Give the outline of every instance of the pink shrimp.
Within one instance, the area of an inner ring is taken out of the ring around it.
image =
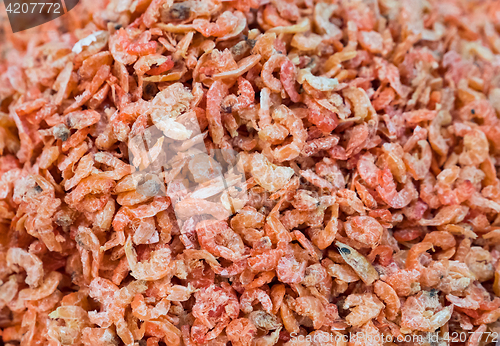
[[[215,81],[211,86],[207,93],[207,106],[206,115],[209,125],[209,129],[214,143],[220,145],[224,136],[224,129],[222,124],[222,120],[220,106],[221,108],[221,103],[224,98],[228,93],[228,88],[223,82],[219,81]]]
[[[67,126],[72,129],[80,130],[84,128],[89,127],[95,124],[100,120],[101,116],[98,112],[91,110],[85,110],[83,111],[78,111],[72,112],[66,115],[65,120]]]
[[[487,138],[484,132],[477,129],[475,129],[468,133],[463,137],[463,148],[462,152],[459,157],[459,163],[462,165],[478,165],[485,161],[489,156],[489,143]]]
[[[403,151],[408,152],[412,150],[416,144],[420,141],[426,140],[428,132],[427,129],[417,126],[413,131],[412,135],[403,146]]]
[[[408,255],[406,261],[406,269],[414,269],[418,270],[422,273],[425,269],[424,267],[421,263],[420,260],[420,256],[427,251],[433,248],[433,244],[429,242],[420,242],[420,243],[413,245],[408,253]]]
[[[231,229],[225,221],[204,221],[197,224],[196,231],[199,242],[202,248],[217,256],[225,258],[234,262],[236,262],[242,259],[244,255],[244,245],[240,236]]]
[[[108,177],[114,180],[118,180],[129,174],[133,173],[134,169],[133,166],[127,164],[117,158],[111,154],[106,152],[99,152],[93,155],[96,162],[115,168],[113,171],[106,171],[102,173],[97,174],[97,176],[102,177]]]
[[[331,111],[327,109],[320,107],[317,102],[312,99],[306,96],[304,99],[305,104],[308,106],[309,111],[308,116],[308,120],[313,124],[317,126],[322,132],[326,133],[330,133],[337,127],[338,123],[338,119],[336,115]]]
[[[454,237],[449,232],[443,231],[435,231],[426,234],[423,240],[423,242],[427,242],[431,243],[435,246],[442,248],[443,250],[447,250],[456,246],[456,241]]]
[[[229,211],[219,202],[214,202],[208,201],[204,199],[192,198],[187,197],[178,202],[174,207],[175,212],[177,217],[182,219],[186,219],[190,217],[204,215],[210,215],[214,218],[218,220],[223,220],[227,219],[229,215]]]
[[[256,272],[268,271],[273,270],[277,267],[279,260],[284,252],[280,249],[271,249],[261,254],[256,255],[248,258],[248,264],[251,269]]]
[[[250,82],[246,79],[240,76],[238,79],[238,96],[236,105],[238,110],[244,109],[250,107],[254,103],[255,99],[255,92]]]
[[[137,294],[131,304],[132,313],[136,317],[144,321],[147,321],[152,319],[156,319],[160,316],[165,315],[169,312],[170,306],[170,301],[164,298],[157,304],[153,307],[148,307],[142,294]]]
[[[82,180],[72,192],[66,195],[65,200],[68,204],[74,205],[81,201],[86,195],[90,194],[94,194],[109,193],[113,189],[116,184],[112,179],[95,176],[90,176]]]
[[[385,281],[397,292],[398,296],[408,296],[417,292],[420,290],[420,285],[418,281],[421,275],[418,270],[413,269],[411,270],[399,270],[395,273],[389,276]]]
[[[421,149],[421,158],[419,159],[407,152],[404,155],[403,159],[406,165],[409,172],[415,180],[421,180],[425,178],[431,166],[432,160],[432,149],[426,140],[421,140],[417,142]]]
[[[350,294],[345,300],[344,305],[344,309],[351,309],[351,312],[346,316],[346,320],[351,326],[359,327],[363,325],[377,316],[381,312],[385,305],[373,294],[369,293],[365,293],[363,294]]]
[[[371,246],[376,246],[380,242],[382,235],[383,231],[383,227],[373,218],[369,216],[357,216],[349,219],[344,223],[344,228],[347,235],[349,237],[364,244]]]
[[[305,275],[305,271],[307,266],[307,262],[298,262],[292,254],[287,254],[280,258],[277,266],[276,271],[278,277],[281,282],[286,283],[297,283],[301,282]]]
[[[390,246],[386,245],[380,245],[373,249],[367,257],[372,263],[374,262],[376,257],[378,256],[379,258],[379,263],[384,266],[387,266],[392,262],[393,258],[393,250]]]
[[[271,299],[267,293],[261,289],[256,288],[252,289],[248,289],[241,295],[240,300],[240,306],[242,311],[247,314],[253,311],[253,307],[252,306],[255,300],[257,300],[261,303],[263,308],[266,312],[271,313],[273,306]]]
[[[436,180],[434,176],[429,172],[424,178],[421,183],[420,190],[420,197],[430,208],[435,209],[439,208],[442,205],[437,194],[435,184]]]
[[[295,311],[300,315],[309,317],[312,320],[314,329],[319,329],[325,324],[326,320],[326,315],[325,308],[321,301],[317,298],[312,296],[307,296],[303,297],[299,297],[295,299]]]
[[[301,232],[297,230],[292,232],[292,233],[297,241],[301,244],[303,248],[307,250],[309,254],[314,261],[319,261],[319,257],[317,251],[314,247],[310,240]]]
[[[475,190],[474,185],[469,180],[465,180],[457,185],[458,186],[454,189],[451,188],[453,184],[459,176],[460,168],[456,166],[451,167],[453,168],[444,169],[437,177],[436,191],[440,202],[445,205],[456,205],[460,204],[465,201],[471,197]]]
[[[378,177],[380,170],[375,164],[375,158],[370,154],[368,153],[361,156],[357,163],[357,169],[360,176],[367,184],[369,187],[374,188],[378,185]]]
[[[379,186],[376,187],[376,189],[382,199],[393,208],[400,209],[408,205],[414,199],[418,198],[418,193],[415,188],[411,180],[408,180],[402,190],[398,192],[391,172],[389,169],[385,169],[379,172],[378,177]]]
[[[426,292],[420,292],[418,295],[409,297],[406,301],[401,310],[402,314],[402,326],[411,330],[416,330],[420,331],[433,332],[448,322],[453,311],[453,305],[441,308],[437,294],[425,291]]]
[[[253,323],[249,319],[245,318],[240,318],[231,321],[226,328],[226,333],[228,338],[234,346],[251,346],[252,341],[257,334],[257,329]]]
[[[85,178],[91,174],[94,163],[93,156],[90,154],[88,154],[83,157],[80,160],[77,167],[73,177],[65,182],[64,186],[65,190],[69,190],[78,184],[81,180]]]
[[[291,111],[286,106],[282,105],[277,108],[273,113],[273,119],[286,128],[293,138],[291,143],[283,145],[273,150],[273,155],[278,162],[288,161],[294,159],[300,155],[300,153],[304,147],[307,136],[307,132],[304,127],[302,120],[299,118]]]
[[[261,74],[262,79],[267,87],[272,91],[278,93],[283,89],[281,82],[273,76],[273,71],[281,67],[283,63],[287,60],[286,56],[282,54],[273,54],[269,59],[263,66]]]
[[[26,270],[27,275],[25,280],[27,284],[31,287],[37,287],[42,283],[44,274],[43,264],[39,257],[28,252],[20,248],[9,248],[6,258],[7,266],[11,267],[15,266],[19,266]]]
[[[166,245],[158,246],[156,250],[152,252],[149,260],[144,262],[138,262],[136,252],[132,245],[131,237],[129,235],[124,247],[129,266],[131,270],[131,275],[138,280],[142,280],[151,281],[158,280],[168,275],[172,271],[171,254],[170,248]]]
[[[280,73],[280,80],[283,87],[285,91],[286,91],[292,102],[300,102],[300,96],[296,89],[296,73],[295,66],[288,58],[281,64]]]
[[[239,18],[230,11],[225,11],[218,17],[215,23],[211,23],[209,20],[203,19],[195,19],[193,22],[193,27],[196,31],[200,32],[203,36],[208,37],[212,36],[217,37],[221,37],[226,35],[232,32],[239,22]]]
[[[191,336],[195,342],[203,343],[218,336],[229,323],[231,319],[237,319],[240,309],[238,299],[234,291],[229,284],[223,282],[220,286],[212,285],[206,288],[202,288],[195,293],[195,303],[192,309],[192,314],[196,318],[191,330]]]
[[[394,321],[397,316],[401,306],[401,304],[396,292],[392,287],[383,281],[377,280],[374,284],[374,291],[377,296],[384,302],[386,306],[385,310],[387,318]]]

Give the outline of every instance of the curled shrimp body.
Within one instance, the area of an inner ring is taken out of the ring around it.
[[[196,292],[194,296],[196,301],[192,309],[192,313],[195,320],[191,330],[191,336],[196,343],[203,343],[209,340],[216,338],[229,323],[233,319],[237,319],[240,309],[238,299],[234,291],[229,284],[223,282],[220,286],[213,285],[203,288]]]
[[[133,173],[133,166],[126,164],[111,154],[106,152],[99,152],[93,155],[96,162],[115,168],[113,169],[115,170],[107,172],[99,173],[98,176],[103,177],[108,177],[114,180],[118,180],[129,174]]]
[[[265,85],[272,91],[277,93],[281,92],[282,88],[281,82],[273,76],[274,70],[280,68],[283,63],[287,60],[286,56],[281,54],[275,54],[269,58],[269,59],[263,66],[261,75]]]
[[[242,77],[238,77],[238,94],[237,103],[236,105],[238,110],[240,110],[249,107],[254,103],[255,99],[255,92],[250,82],[246,79]]]
[[[196,228],[196,233],[198,237],[198,240],[202,248],[217,256],[236,262],[243,259],[244,249],[244,245],[243,241],[239,235],[231,229],[225,221],[214,221],[205,221],[198,224]]]
[[[436,153],[442,156],[446,156],[449,150],[449,146],[447,142],[441,133],[441,128],[442,126],[451,122],[451,116],[448,111],[442,110],[437,115],[431,122],[431,124],[428,129],[428,134],[429,142]]]
[[[261,289],[256,288],[254,289],[245,290],[245,292],[241,295],[240,302],[240,306],[242,311],[247,314],[253,311],[253,307],[252,306],[255,300],[259,301],[262,305],[263,309],[268,313],[271,313],[273,306],[271,299],[267,293]]]
[[[289,109],[283,105],[277,108],[273,113],[273,119],[286,128],[292,137],[292,141],[290,144],[286,144],[273,150],[273,155],[278,162],[288,161],[297,158],[304,147],[307,137],[307,132],[304,127],[302,120],[299,118]]]
[[[297,91],[295,86],[296,74],[295,66],[288,58],[281,64],[280,73],[280,80],[282,85],[284,89],[287,93],[292,101],[293,102],[300,102],[300,95]]]
[[[375,164],[375,159],[373,155],[366,153],[360,157],[357,163],[357,169],[360,176],[366,183],[369,187],[374,188],[378,185],[378,175],[380,170]]]
[[[453,183],[458,179],[460,172],[460,168],[456,166],[451,167],[453,168],[444,169],[437,177],[436,191],[440,202],[444,205],[457,205],[467,200],[471,197],[475,190],[474,186],[471,181],[465,180],[457,184],[456,188],[452,189]]]
[[[456,241],[453,235],[448,232],[444,231],[435,231],[425,235],[423,242],[427,242],[431,243],[435,246],[442,248],[443,250],[447,250],[456,246]]]
[[[374,318],[377,317],[384,307],[384,304],[373,294],[367,293],[362,294],[352,294],[347,297],[344,303],[344,309],[351,309],[350,314],[346,316],[346,321],[351,325],[355,327],[360,327]]]
[[[271,90],[268,88],[262,88],[260,95],[260,107],[258,112],[259,120],[259,138],[268,142],[272,144],[279,144],[285,140],[289,133],[286,127],[280,124],[276,123],[273,124],[271,114],[270,108],[271,100],[270,101]]]
[[[298,283],[302,281],[305,275],[305,271],[307,266],[307,261],[298,262],[296,258],[291,254],[287,254],[280,258],[277,266],[276,271],[278,277],[281,282],[286,283]]]
[[[384,302],[386,306],[385,310],[387,318],[390,320],[394,320],[397,316],[399,312],[401,304],[398,296],[395,290],[389,285],[383,281],[377,280],[374,284],[374,291],[377,296]]]
[[[421,149],[421,158],[419,159],[409,153],[405,153],[403,159],[407,167],[408,171],[415,180],[423,180],[429,171],[431,165],[432,159],[432,151],[430,146],[426,140],[422,140],[417,142],[417,143]]]
[[[231,321],[226,328],[226,333],[228,338],[234,346],[251,346],[252,341],[255,337],[257,333],[257,329],[253,323],[249,319],[245,318],[241,318]]]
[[[409,297],[404,304],[401,310],[402,314],[402,326],[408,329],[429,332],[433,332],[448,322],[451,317],[453,310],[453,305],[442,308],[436,293],[426,291],[418,293],[418,295]]]
[[[369,246],[374,246],[379,243],[383,232],[383,228],[377,220],[369,216],[357,216],[347,220],[344,224],[344,226],[346,233],[350,238],[360,242]]]
[[[232,32],[239,22],[239,18],[230,11],[225,11],[218,17],[215,23],[211,23],[209,20],[203,19],[195,19],[193,22],[193,27],[196,31],[200,32],[203,36],[208,37],[212,36],[217,37],[221,37],[226,35]]]
[[[157,319],[159,317],[168,313],[170,308],[170,301],[165,298],[160,301],[156,306],[152,307],[148,307],[142,294],[137,294],[131,304],[131,307],[133,315],[141,320],[146,321],[153,319]]]
[[[435,185],[436,179],[432,173],[428,172],[424,178],[421,182],[420,189],[420,197],[430,208],[435,209],[439,208],[442,205],[438,196]]]
[[[171,251],[167,245],[163,245],[152,252],[149,260],[144,262],[137,262],[137,255],[135,250],[132,246],[132,241],[130,236],[125,243],[125,252],[132,275],[138,280],[152,281],[161,279],[166,276],[172,271],[171,262]]]
[[[391,207],[396,209],[400,209],[408,205],[414,199],[418,198],[418,193],[415,188],[411,180],[408,180],[401,191],[398,192],[391,172],[388,168],[383,170],[378,173],[378,182],[379,184],[376,189],[382,199]]]
[[[221,103],[228,93],[227,85],[220,81],[215,81],[211,86],[207,94],[207,111],[206,115],[208,122],[210,133],[215,144],[220,145],[224,136],[224,129],[222,124],[221,107]]]
[[[423,272],[425,270],[424,266],[420,262],[420,256],[427,251],[433,248],[433,244],[429,242],[420,242],[420,243],[413,245],[408,253],[406,261],[406,270],[415,269],[419,271],[419,272]]]
[[[307,296],[303,297],[299,297],[295,299],[295,310],[298,314],[309,317],[312,320],[314,329],[319,329],[325,324],[326,318],[326,313],[325,308],[321,301],[317,298],[312,296]]]
[[[30,287],[36,287],[42,283],[44,274],[43,264],[39,257],[24,250],[20,248],[10,248],[7,252],[6,260],[8,267],[19,266],[26,270],[27,275],[25,281]]]
[[[485,134],[481,130],[475,129],[463,137],[463,150],[459,157],[459,163],[462,165],[478,165],[485,161],[489,156],[489,145],[488,140]]]

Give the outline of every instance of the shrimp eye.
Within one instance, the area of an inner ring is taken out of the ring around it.
[[[146,100],[150,100],[155,97],[159,90],[158,89],[155,83],[148,83],[144,88],[144,95],[143,95]]]
[[[57,139],[59,139],[64,142],[65,141],[69,138],[70,134],[70,132],[69,130],[65,125],[61,124],[54,127],[54,137]]]
[[[183,2],[179,2],[181,3],[175,3],[170,7],[168,15],[171,18],[177,20],[185,20],[189,18],[191,13],[191,9],[190,9],[189,5]]]
[[[339,247],[339,252],[340,252],[347,255],[351,254],[351,251],[347,248],[343,248]]]

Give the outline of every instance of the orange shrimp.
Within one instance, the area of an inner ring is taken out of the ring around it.
[[[200,32],[203,36],[208,37],[212,36],[217,37],[221,37],[226,35],[232,32],[239,22],[239,18],[230,11],[225,11],[218,17],[215,23],[211,23],[209,20],[203,19],[195,19],[193,22],[193,27],[196,31]]]
[[[26,270],[27,275],[25,281],[30,287],[37,287],[42,283],[44,275],[43,264],[39,257],[24,250],[20,248],[10,248],[7,252],[6,258],[7,266],[11,267],[19,266]]]
[[[251,346],[252,341],[255,337],[257,333],[257,329],[253,323],[249,319],[245,318],[240,318],[231,321],[226,328],[226,333],[228,338],[234,346]]]
[[[367,293],[362,294],[351,294],[345,299],[344,306],[343,304],[344,309],[351,309],[351,311],[346,317],[346,321],[351,325],[355,327],[360,327],[374,318],[377,317],[384,307],[384,304],[373,294]]]
[[[444,205],[456,205],[460,204],[465,201],[471,197],[475,190],[474,186],[469,180],[465,180],[457,185],[456,189],[452,189],[452,186],[458,177],[460,172],[460,168],[456,166],[451,167],[453,168],[444,169],[437,177],[436,191],[440,202]]]
[[[379,222],[378,222],[373,218],[369,216],[356,216],[348,219],[344,224],[344,228],[347,236],[359,242],[373,247],[377,245],[380,241],[383,231],[383,229]]]
[[[380,171],[378,175],[378,182],[379,184],[376,189],[382,199],[393,208],[400,209],[408,205],[414,199],[418,198],[418,193],[415,188],[411,180],[408,180],[402,190],[398,192],[396,189],[396,185],[394,181],[392,173],[389,169],[385,169]]]
[[[168,313],[170,308],[170,301],[165,298],[163,299],[157,304],[152,308],[148,307],[142,294],[137,294],[131,304],[131,307],[133,315],[141,320],[146,321],[153,319],[157,319],[159,317]]]
[[[138,280],[142,280],[151,281],[158,280],[168,275],[172,272],[171,251],[167,245],[158,246],[156,250],[152,252],[149,260],[145,262],[137,262],[137,255],[135,250],[132,246],[132,241],[129,235],[124,247],[129,266],[131,270],[131,275],[135,277]]]
[[[244,245],[240,236],[231,229],[225,221],[203,221],[196,226],[196,231],[200,245],[205,249],[214,255],[225,258],[234,262],[236,262],[242,259],[244,255]]]
[[[195,303],[192,309],[192,313],[195,318],[195,321],[191,329],[191,336],[195,342],[205,342],[218,336],[229,323],[231,319],[236,319],[240,309],[238,299],[234,291],[228,284],[223,282],[220,286],[212,285],[206,288],[202,288],[195,293]]]
[[[374,291],[377,296],[384,302],[386,306],[385,311],[386,315],[389,320],[395,320],[399,312],[401,305],[399,298],[395,290],[389,285],[383,281],[377,280],[374,284]]]
[[[407,167],[408,171],[412,176],[416,180],[420,180],[424,179],[429,171],[431,165],[432,159],[432,151],[430,146],[427,141],[421,140],[417,142],[421,149],[421,158],[419,159],[407,152],[404,155],[403,159]]]
[[[311,296],[307,296],[305,297],[299,297],[295,299],[295,311],[300,315],[309,317],[312,320],[314,329],[319,329],[325,324],[326,316],[325,308],[322,303],[318,298]]]
[[[453,305],[442,308],[436,293],[432,291],[430,292],[427,291],[421,292],[418,295],[409,297],[401,308],[402,318],[402,326],[408,329],[429,332],[433,332],[445,324],[451,317],[453,310]]]
[[[273,112],[273,119],[288,130],[293,139],[290,144],[286,144],[273,150],[273,155],[278,162],[288,161],[298,157],[303,149],[307,138],[307,132],[304,128],[303,121],[299,118],[291,111],[286,106],[282,105]]]
[[[357,170],[361,177],[366,183],[369,187],[374,188],[378,185],[378,178],[380,169],[376,166],[374,162],[375,158],[370,154],[367,153],[361,156],[357,163]]]
[[[224,136],[224,129],[222,124],[222,120],[220,106],[222,101],[228,93],[227,85],[220,81],[215,81],[211,86],[207,94],[207,110],[206,115],[209,125],[209,129],[214,143],[220,145]]]
[[[271,299],[267,293],[261,289],[256,288],[254,289],[248,289],[241,295],[240,300],[240,306],[242,311],[247,314],[253,311],[253,307],[252,306],[254,301],[257,300],[260,302],[263,308],[266,312],[271,313],[273,306]]]

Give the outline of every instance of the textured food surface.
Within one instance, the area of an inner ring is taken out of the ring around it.
[[[0,69],[0,335],[4,345],[274,346],[449,345],[479,346],[493,342],[500,329],[500,180],[500,1],[490,0],[231,0],[84,0],[65,16],[37,28],[14,34],[2,19]],[[172,152],[174,159],[166,169],[163,163]]]

